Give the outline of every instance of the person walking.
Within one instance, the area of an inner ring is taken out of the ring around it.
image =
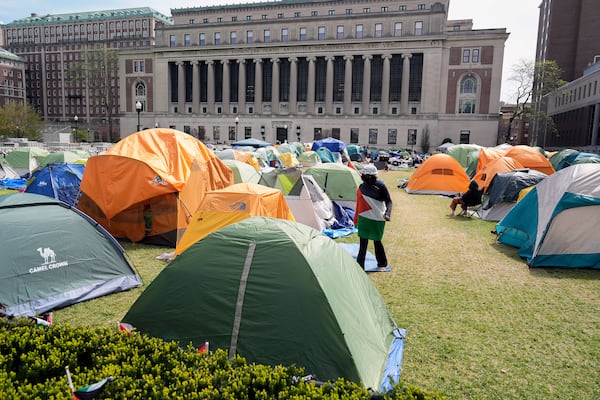
[[[386,271],[388,266],[386,254],[382,241],[386,222],[390,221],[390,217],[392,209],[392,201],[388,190],[385,184],[381,181],[377,179],[378,175],[377,168],[372,164],[368,164],[360,171],[363,183],[358,188],[356,194],[356,206],[354,218],[355,227],[357,228],[360,244],[357,259],[358,264],[364,269],[367,249],[369,240],[373,240],[377,265],[377,271]]]

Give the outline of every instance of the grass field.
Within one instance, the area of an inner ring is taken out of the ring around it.
[[[518,257],[516,249],[499,244],[491,233],[496,224],[475,218],[449,217],[449,198],[430,195],[409,195],[397,187],[400,179],[410,176],[411,170],[381,172],[394,200],[392,220],[387,226],[384,241],[392,272],[369,274],[384,298],[398,326],[408,329],[402,375],[403,382],[446,395],[450,399],[600,399],[600,270],[531,269]],[[91,326],[115,326],[145,287],[70,306],[53,314],[56,323]],[[128,255],[146,285],[167,265],[154,257],[172,249],[137,244],[123,243]],[[354,235],[341,240],[349,242],[358,242]]]

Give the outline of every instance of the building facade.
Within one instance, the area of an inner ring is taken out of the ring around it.
[[[20,57],[1,48],[0,49],[0,77],[2,80],[0,87],[0,107],[11,102],[16,102],[25,103],[26,99],[25,86],[25,60]]]
[[[3,25],[2,30],[6,49],[25,59],[25,76],[27,101],[38,110],[47,124],[72,126],[75,120],[79,129],[87,129],[92,139],[108,141],[117,139],[120,135],[119,128],[118,73],[116,60],[113,68],[107,65],[105,92],[84,79],[73,80],[69,73],[73,68],[94,69],[100,62],[89,55],[101,49],[149,48],[154,45],[154,31],[157,23],[170,24],[173,20],[150,8],[131,8],[125,9],[39,16],[35,14]]]
[[[272,142],[299,141],[307,142],[325,137],[335,137],[346,142],[383,147],[433,148],[449,137],[455,143],[475,143],[486,146],[496,145],[504,42],[508,36],[505,29],[472,29],[472,20],[449,21],[447,17],[449,1],[402,0],[374,1],[316,1],[287,0],[266,3],[175,9],[171,10],[174,23],[156,25],[156,45],[150,48],[122,49],[119,54],[119,93],[123,136],[136,131],[137,127],[170,127],[187,132],[208,143],[225,144],[252,137]]]

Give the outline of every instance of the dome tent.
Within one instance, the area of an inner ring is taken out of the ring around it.
[[[165,268],[147,288],[124,316],[123,321],[152,336],[198,346],[208,341],[212,348],[229,349],[230,356],[238,354],[250,362],[272,365],[299,365],[322,380],[332,380],[342,377],[375,389],[388,389],[391,380],[398,382],[405,333],[396,327],[379,293],[369,278],[351,256],[334,241],[315,230],[300,223],[265,217],[252,217],[214,232],[190,247]]]
[[[468,189],[469,179],[465,171],[459,162],[450,155],[440,153],[433,155],[423,162],[421,166],[415,170],[409,179],[405,188],[407,193],[416,194],[434,194],[451,195],[464,192]]]

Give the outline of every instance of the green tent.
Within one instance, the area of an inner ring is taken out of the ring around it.
[[[320,186],[330,198],[333,201],[340,201],[354,202],[356,199],[356,191],[362,182],[360,175],[357,171],[341,163],[323,163],[311,167],[306,170],[304,174],[312,175]],[[354,206],[352,203],[347,205]]]
[[[141,285],[141,281],[124,256],[124,250],[113,237],[95,222],[77,210],[58,200],[45,196],[25,192],[0,196],[0,243],[3,259],[0,265],[0,306],[6,314],[29,316]]]
[[[251,183],[259,183],[261,179],[261,173],[257,170],[251,165],[247,163],[240,161],[236,160],[224,159],[223,162],[225,164],[232,170],[234,178],[234,183],[250,182]]]
[[[40,165],[49,153],[47,150],[35,147],[19,147],[10,151],[5,157],[6,162],[21,176],[24,176],[28,175]]]
[[[475,174],[477,169],[478,159],[481,148],[481,146],[474,144],[459,144],[448,148],[446,153],[456,159],[461,165],[467,174],[468,177],[472,178]]]
[[[198,347],[208,341],[211,349],[218,348],[228,349],[231,358],[237,353],[248,361],[268,365],[296,365],[306,368],[306,372],[322,380],[332,380],[342,377],[378,390],[381,382],[398,381],[404,339],[403,331],[397,328],[375,286],[349,253],[334,241],[306,225],[285,220],[263,217],[251,217],[213,233],[191,246],[164,269],[146,289],[122,319],[144,333],[167,340],[175,340],[183,346],[191,343]]]

